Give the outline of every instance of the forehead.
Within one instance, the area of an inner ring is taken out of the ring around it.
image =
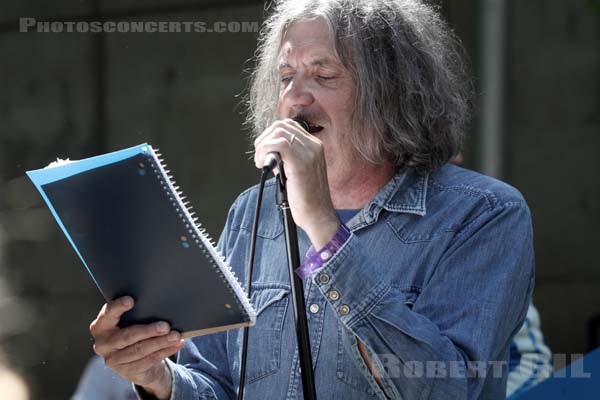
[[[339,60],[336,54],[333,40],[330,30],[324,21],[320,19],[294,21],[288,28],[283,38],[279,53],[278,59],[280,66],[296,62],[315,64],[340,64]]]

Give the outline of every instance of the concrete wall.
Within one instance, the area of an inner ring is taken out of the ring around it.
[[[81,370],[92,353],[88,325],[103,302],[84,269],[23,173],[45,165],[57,156],[80,158],[148,141],[162,150],[168,165],[197,210],[207,210],[201,218],[214,236],[219,234],[228,206],[240,190],[256,182],[257,173],[245,152],[250,148],[244,133],[240,131],[239,96],[244,86],[242,71],[256,46],[256,33],[190,33],[136,34],[18,33],[17,17],[63,20],[131,20],[262,21],[263,3],[256,1],[219,2],[199,1],[79,1],[52,3],[32,0],[4,6],[0,14],[0,261],[0,345],[9,361],[28,379],[35,398],[66,399],[73,390]],[[598,27],[600,16],[589,1],[543,1],[511,2],[507,90],[508,180],[525,194],[534,215],[538,279],[535,296],[548,342],[555,351],[573,353],[587,350],[585,326],[591,315],[600,313],[600,274],[592,245],[599,243],[599,136]],[[443,8],[471,54],[477,77],[478,1],[444,1]],[[467,165],[474,166],[474,146],[468,146]],[[477,140],[474,132],[468,143]]]
[[[505,92],[505,158],[504,179],[519,189],[527,199],[533,215],[536,256],[536,285],[534,301],[541,314],[543,331],[552,350],[557,353],[585,353],[589,348],[588,322],[600,313],[600,265],[592,248],[600,242],[600,203],[596,200],[600,194],[600,136],[600,51],[600,7],[592,1],[539,1],[508,2]],[[470,55],[479,99],[483,94],[480,52],[482,27],[479,18],[483,1],[443,1],[443,9]],[[476,169],[482,163],[477,152],[479,142],[478,127],[480,104],[476,103],[473,128],[466,147],[466,166]]]
[[[537,285],[534,299],[540,310],[544,331],[553,350],[560,353],[585,352],[588,345],[586,325],[592,316],[600,314],[600,264],[594,248],[600,244],[600,159],[600,52],[600,9],[596,1],[538,1],[513,2],[510,27],[508,122],[510,143],[508,149],[509,180],[522,191],[529,203],[534,218],[537,267]]]
[[[10,299],[11,303],[0,302],[2,343],[7,359],[20,370],[32,386],[33,398],[66,399],[72,393],[81,370],[92,353],[88,326],[104,301],[62,233],[24,175],[24,171],[44,166],[58,156],[76,159],[145,142],[161,149],[167,164],[196,210],[204,210],[202,221],[212,235],[218,237],[229,206],[240,191],[258,180],[258,172],[245,153],[250,148],[246,133],[241,131],[240,98],[245,83],[243,71],[256,46],[257,33],[173,33],[139,34],[18,33],[14,17],[24,16],[71,20],[95,20],[103,17],[109,20],[196,21],[262,21],[263,5],[259,2],[215,3],[201,2],[180,6],[171,2],[125,2],[107,1],[99,4],[76,2],[50,10],[45,3],[15,5],[0,17],[0,91],[0,225],[4,238],[3,255],[0,276],[10,291],[0,289],[0,297]]]

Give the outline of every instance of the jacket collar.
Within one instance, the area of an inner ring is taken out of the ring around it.
[[[392,212],[407,213],[422,216],[426,215],[426,201],[429,178],[429,174],[418,174],[413,168],[404,168],[396,173],[377,194],[349,223],[349,228],[356,229],[376,222],[382,209]]]

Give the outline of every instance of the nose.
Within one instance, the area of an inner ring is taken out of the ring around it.
[[[297,75],[288,85],[285,89],[283,95],[283,99],[285,103],[289,106],[293,108],[304,107],[311,105],[314,101],[313,93],[309,85],[309,81],[301,76]]]

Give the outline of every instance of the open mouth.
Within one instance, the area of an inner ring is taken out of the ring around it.
[[[306,129],[308,133],[313,134],[315,134],[323,130],[324,129],[322,126],[315,124],[314,124],[309,121],[303,120],[304,124],[302,124],[305,129]]]
[[[310,134],[314,134],[319,132],[323,130],[323,127],[318,125],[314,125],[310,123],[308,123],[308,131]]]
[[[301,116],[296,116],[298,117],[292,118],[301,125],[307,132],[311,134],[315,134],[325,129],[321,126],[311,122]]]

